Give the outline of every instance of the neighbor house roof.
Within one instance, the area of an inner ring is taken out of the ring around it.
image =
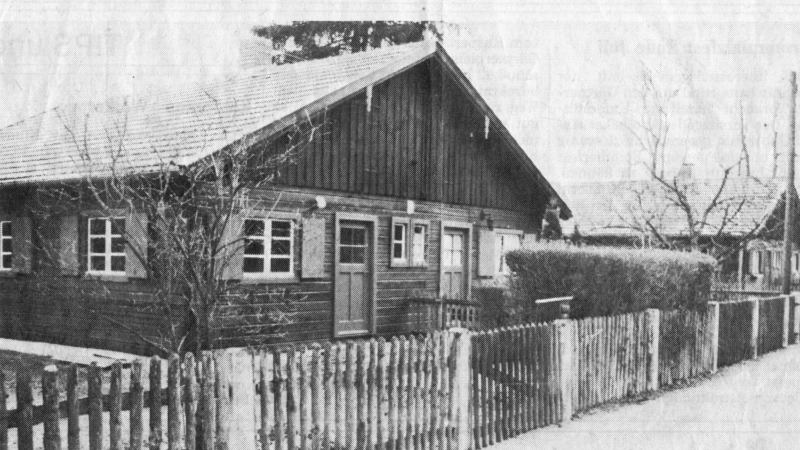
[[[533,181],[552,196],[559,196],[447,54],[439,43],[422,42],[311,61],[252,70],[224,81],[189,87],[164,94],[110,100],[102,104],[83,104],[57,107],[0,130],[0,184],[44,182],[107,176],[112,173],[138,173],[157,172],[168,164],[189,165],[237,142],[250,142],[271,136],[300,120],[429,58],[436,58],[461,86],[476,106],[487,115]],[[563,202],[562,216],[569,217],[570,211]]]
[[[657,180],[633,180],[631,181],[566,183],[560,185],[559,190],[572,208],[574,221],[581,234],[589,236],[623,236],[640,235],[650,222],[663,236],[673,237],[688,236],[689,229],[686,212],[676,204],[677,195]],[[750,177],[736,177],[728,179],[717,201],[718,206],[712,209],[702,230],[702,235],[717,235],[721,228],[724,235],[744,235],[764,225],[765,219],[773,213],[785,189],[786,180],[782,178],[763,180]],[[714,179],[678,181],[675,185],[684,193],[696,222],[700,221],[705,211],[712,203],[722,183],[721,179]]]

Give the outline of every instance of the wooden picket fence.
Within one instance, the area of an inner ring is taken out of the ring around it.
[[[716,306],[712,305],[701,311],[690,310],[686,311],[661,311],[661,316],[659,346],[659,385],[670,385],[677,382],[696,378],[714,371],[715,323]]]
[[[486,447],[533,429],[570,420],[574,414],[603,403],[641,394],[665,385],[696,378],[715,371],[723,359],[727,339],[734,339],[737,325],[749,350],[737,340],[726,362],[787,345],[791,330],[797,336],[800,323],[790,321],[788,297],[709,305],[707,310],[662,312],[657,310],[612,316],[549,322],[472,333],[464,329],[441,331],[415,336],[340,342],[255,351],[229,349],[178,358],[137,360],[127,369],[117,361],[107,374],[95,364],[89,367],[84,386],[77,365],[62,369],[48,365],[41,375],[41,402],[30,372],[17,373],[15,407],[0,401],[0,450],[15,446],[20,449],[177,449],[308,450],[315,449],[401,450],[410,449],[463,450]],[[6,396],[6,384],[0,371],[0,395]]]
[[[559,382],[561,375],[559,363],[560,345],[556,324],[549,323],[480,332],[472,336],[472,411],[474,444],[476,448],[482,448],[539,427],[557,423],[561,420],[561,404]]]

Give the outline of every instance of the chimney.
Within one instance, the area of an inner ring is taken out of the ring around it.
[[[691,181],[693,178],[693,164],[689,163],[683,163],[676,177],[680,181]]]

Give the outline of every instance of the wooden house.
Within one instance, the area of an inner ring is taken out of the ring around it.
[[[686,201],[683,205],[673,189],[666,188],[658,180],[640,180],[566,183],[558,187],[575,212],[574,217],[567,226],[577,227],[582,242],[589,245],[685,250],[689,248],[689,218],[686,207],[690,208],[696,228],[699,249],[721,259],[715,287],[722,289],[761,291],[780,289],[783,261],[783,230],[785,178],[764,179],[737,177],[727,179],[721,191],[722,179],[689,179],[667,180],[678,188]],[[795,283],[800,275],[800,257],[795,250],[792,261]],[[794,234],[800,239],[800,226]]]
[[[144,98],[111,100],[103,105],[59,107],[0,130],[0,216],[2,251],[0,270],[0,334],[10,337],[148,353],[155,351],[146,341],[165,336],[164,308],[152,303],[154,273],[133,256],[147,246],[152,233],[140,233],[138,238],[120,239],[119,230],[148,229],[154,219],[134,205],[123,205],[113,217],[94,212],[88,200],[67,208],[36,212],[31,200],[43,186],[111,176],[108,161],[129,173],[157,173],[166,166],[183,168],[237,145],[255,154],[268,154],[299,122],[319,120],[312,137],[295,158],[282,164],[271,182],[246,191],[245,203],[256,198],[271,206],[234,216],[230,230],[256,244],[235,254],[221,277],[245,291],[262,294],[289,290],[295,299],[289,322],[279,332],[254,322],[235,301],[223,306],[214,319],[216,347],[237,346],[253,342],[303,341],[403,333],[419,329],[419,301],[473,305],[478,288],[503,272],[502,254],[537,236],[548,200],[557,198],[563,219],[570,218],[570,210],[439,43],[425,42],[251,71],[225,81]]]

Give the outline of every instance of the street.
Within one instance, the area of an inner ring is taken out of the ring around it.
[[[701,381],[695,386],[664,393],[656,398],[639,404],[624,404],[609,410],[599,410],[575,420],[561,427],[553,426],[530,432],[492,447],[496,450],[599,448],[608,449],[786,449],[800,447],[800,345],[765,355],[757,361],[750,361],[723,369],[710,379]]]

